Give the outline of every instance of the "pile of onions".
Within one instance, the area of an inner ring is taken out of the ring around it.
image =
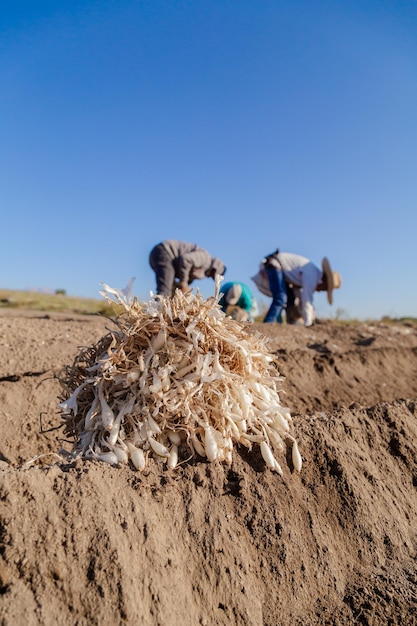
[[[254,443],[258,445],[266,464],[271,470],[283,473],[275,455],[285,452],[285,440],[291,441],[294,469],[301,470],[301,458],[296,441],[289,433],[291,420],[289,409],[281,406],[278,392],[279,376],[275,358],[267,349],[267,339],[259,333],[248,331],[248,324],[235,321],[220,310],[218,303],[218,280],[215,297],[205,299],[198,293],[176,291],[173,297],[153,296],[146,303],[131,298],[131,284],[124,290],[114,289],[103,283],[102,295],[109,301],[122,307],[122,312],[114,319],[116,330],[110,331],[91,347],[82,349],[72,364],[60,377],[63,392],[59,406],[65,425],[65,432],[73,438],[72,458],[93,458],[116,465],[130,462],[139,470],[144,469],[150,457],[161,457],[171,469],[197,455],[210,461],[221,461],[231,464],[234,447],[238,443],[251,450]]]

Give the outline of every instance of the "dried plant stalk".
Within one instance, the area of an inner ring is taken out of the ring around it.
[[[254,443],[259,445],[264,459],[270,469],[283,473],[273,453],[283,452],[285,438],[297,444],[289,433],[291,420],[289,409],[280,405],[278,386],[281,379],[277,370],[275,358],[267,349],[267,339],[259,333],[247,333],[247,324],[238,322],[225,315],[218,306],[219,284],[217,280],[215,296],[204,300],[200,294],[176,292],[172,298],[156,296],[145,302],[130,299],[130,289],[116,290],[103,283],[102,295],[111,302],[124,306],[124,312],[116,318],[116,330],[105,335],[93,346],[83,349],[62,377],[63,395],[59,408],[65,423],[65,432],[74,438],[73,456],[99,459],[116,465],[130,460],[137,469],[145,469],[149,456],[160,457],[172,468],[197,454],[211,461],[219,460],[231,464],[234,444],[242,444],[251,450]],[[301,469],[301,457],[297,457],[297,470]]]

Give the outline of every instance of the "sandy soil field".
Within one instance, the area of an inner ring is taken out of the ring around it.
[[[310,328],[256,324],[252,325],[270,337],[270,350],[279,356],[283,404],[291,409],[294,430],[304,462],[300,473],[294,472],[288,455],[283,477],[267,469],[259,453],[236,448],[232,466],[195,460],[172,471],[156,461],[141,474],[131,466],[115,467],[95,461],[64,462],[55,454],[69,443],[63,442],[62,421],[57,407],[60,389],[56,374],[71,363],[81,347],[91,345],[106,333],[112,322],[98,317],[36,314],[2,310],[0,316],[0,417],[3,433],[0,442],[0,617],[1,626],[117,626],[287,626],[417,625],[417,413],[417,327],[409,325],[360,324],[342,325],[327,320]]]

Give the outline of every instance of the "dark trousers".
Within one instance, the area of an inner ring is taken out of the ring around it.
[[[149,262],[151,267],[155,273],[156,277],[156,294],[167,296],[172,296],[174,288],[175,276],[175,270],[173,260],[168,253],[162,243],[155,245],[151,252],[150,251]]]
[[[282,324],[282,310],[287,306],[287,291],[283,271],[271,265],[265,265],[265,268],[268,278],[270,290],[272,294],[272,302],[264,320],[265,323],[272,323],[276,321]]]

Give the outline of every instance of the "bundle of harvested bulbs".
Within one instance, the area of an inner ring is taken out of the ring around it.
[[[291,418],[289,409],[281,406],[277,387],[280,380],[274,357],[268,351],[265,338],[259,333],[247,332],[247,324],[238,322],[225,315],[218,306],[219,284],[217,280],[215,297],[205,299],[197,292],[184,294],[178,289],[172,298],[151,295],[150,301],[142,302],[131,298],[131,282],[125,290],[114,289],[103,283],[101,293],[108,301],[123,307],[122,312],[114,319],[116,330],[110,331],[91,347],[82,349],[71,366],[66,368],[60,378],[63,392],[59,406],[66,431],[74,440],[71,457],[95,458],[116,465],[130,461],[138,470],[145,469],[149,457],[162,457],[171,469],[197,455],[212,461],[218,460],[231,464],[234,444],[242,444],[251,451],[253,444],[258,444],[265,463],[272,470],[283,474],[275,455],[285,451],[285,439],[291,442],[294,468],[299,471],[302,463],[296,440],[289,434]]]

